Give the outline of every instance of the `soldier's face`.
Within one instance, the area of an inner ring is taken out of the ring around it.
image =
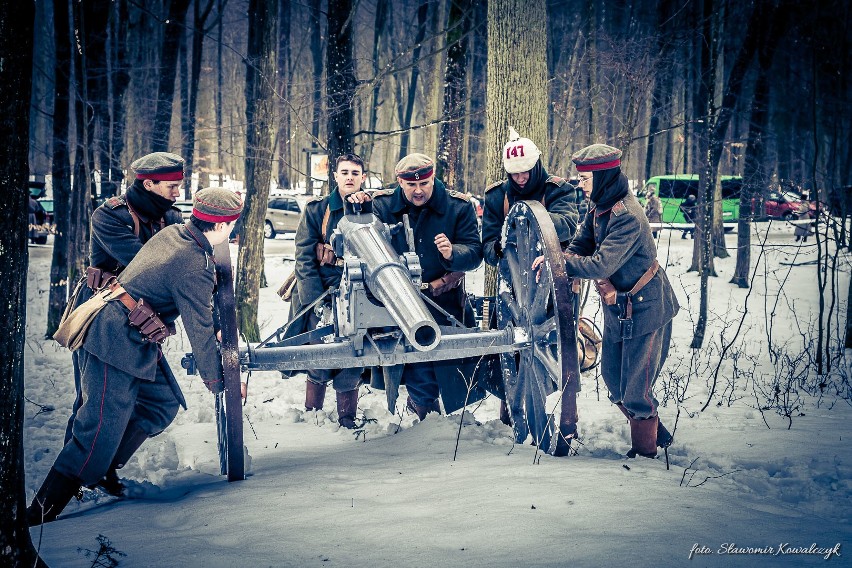
[[[525,171],[527,172],[513,173],[509,175],[515,183],[521,188],[524,188],[530,177],[530,171]]]
[[[417,207],[422,206],[426,204],[432,196],[434,189],[434,174],[428,178],[423,180],[416,180],[410,181],[404,180],[398,177],[397,180],[402,189],[407,200]]]
[[[589,199],[592,191],[593,185],[593,177],[592,173],[579,173],[579,187],[583,192],[587,200]]]
[[[166,199],[174,201],[180,196],[183,181],[164,181],[156,182],[152,180],[144,180],[143,184],[146,189]]]
[[[362,170],[361,166],[353,162],[343,161],[338,164],[334,176],[339,191],[342,197],[345,197],[360,190],[362,185],[366,179],[366,175]]]

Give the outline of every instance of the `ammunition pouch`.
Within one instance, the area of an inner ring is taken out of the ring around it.
[[[117,275],[97,267],[90,266],[86,268],[86,284],[92,291],[96,291],[104,287],[108,281]]]
[[[141,298],[137,303],[120,285],[116,280],[108,287],[115,296],[129,311],[128,318],[130,326],[138,329],[145,341],[161,344],[165,339],[174,333],[174,327],[166,325],[155,311]]]
[[[593,280],[596,289],[603,303],[608,306],[616,305],[618,292],[612,283],[609,279],[604,278],[602,279],[597,279]]]

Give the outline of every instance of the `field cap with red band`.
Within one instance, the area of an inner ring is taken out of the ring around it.
[[[194,196],[192,215],[200,220],[215,223],[235,221],[240,216],[243,204],[239,196],[229,189],[217,187],[211,187],[197,191]]]
[[[620,159],[622,155],[622,151],[614,147],[604,144],[593,144],[575,152],[572,156],[572,160],[575,165],[578,172],[589,172],[609,169],[620,167]]]
[[[429,157],[424,154],[414,153],[406,156],[397,163],[395,170],[396,176],[405,181],[417,181],[430,178],[434,172],[434,161]]]
[[[155,181],[182,181],[184,178],[184,159],[178,155],[166,152],[156,152],[146,155],[132,162],[131,168],[135,173],[137,179],[149,179]]]

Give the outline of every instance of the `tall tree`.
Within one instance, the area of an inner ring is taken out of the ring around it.
[[[164,23],[164,33],[162,45],[160,52],[160,73],[152,138],[152,151],[169,151],[169,139],[171,122],[173,111],[173,104],[180,38],[185,32],[186,15],[190,0],[170,0],[169,5],[169,10],[167,18]]]
[[[328,144],[329,172],[329,188],[333,178],[334,162],[338,156],[354,151],[353,131],[354,127],[354,112],[353,105],[355,94],[356,80],[353,56],[353,0],[328,0],[328,34],[326,71],[327,81]]]
[[[15,3],[3,2],[0,6],[0,82],[0,125],[0,184],[4,189],[0,194],[0,246],[0,320],[2,324],[2,339],[0,343],[0,400],[2,404],[0,415],[0,491],[0,566],[45,566],[32,545],[26,520],[24,457],[23,441],[24,395],[24,350],[26,323],[26,279],[28,268],[28,229],[27,216],[29,160],[29,127],[33,48],[34,2]]]
[[[257,318],[260,287],[265,286],[263,268],[263,227],[269,194],[274,150],[274,133],[276,102],[275,97],[275,81],[278,9],[276,0],[250,0],[249,7],[246,79],[246,190],[243,216],[240,223],[239,235],[241,244],[237,270],[237,283],[236,296],[240,330],[247,342],[256,342],[260,340]]]
[[[490,0],[487,9],[488,52],[486,101],[487,132],[485,178],[488,182],[505,178],[502,159],[502,149],[508,137],[508,130],[511,125],[523,136],[546,148],[548,129],[548,97],[546,35],[540,28],[540,23],[546,21],[546,0]],[[485,296],[494,295],[496,291],[496,270],[489,266],[486,271]]]
[[[72,69],[69,5],[66,0],[53,0],[54,14],[53,21],[55,44],[54,69],[54,114],[52,124],[53,144],[51,172],[54,203],[54,221],[56,228],[51,265],[46,337],[52,337],[58,327],[68,296],[68,240],[70,225],[70,193],[69,113],[70,73]]]
[[[203,39],[213,28],[218,23],[214,20],[208,29],[207,22],[214,5],[214,0],[206,0],[206,5],[201,5],[202,0],[194,0],[193,26],[191,32],[191,58],[188,89],[188,96],[186,100],[186,118],[184,122],[183,136],[182,155],[186,162],[186,170],[191,173],[194,169],[194,162],[196,138],[196,121],[203,50]],[[191,178],[188,177],[185,182],[185,198],[190,199]],[[200,155],[200,160],[205,162],[201,165],[207,168],[206,156]],[[220,11],[217,15],[217,20],[223,15]]]
[[[279,0],[278,59],[278,81],[277,85],[278,95],[280,101],[279,105],[277,145],[278,151],[278,187],[288,189],[291,185],[291,156],[292,142],[290,117],[291,95],[290,86],[291,66],[290,62],[291,10],[291,2],[287,0]]]
[[[465,115],[465,90],[468,37],[471,25],[471,14],[472,0],[450,1],[447,44],[448,48],[444,85],[442,120],[439,131],[436,176],[457,191],[464,192],[462,150]]]
[[[751,223],[755,216],[752,206],[763,207],[762,191],[764,187],[768,187],[772,171],[766,167],[766,141],[769,119],[770,87],[770,75],[775,52],[779,42],[785,33],[787,9],[776,9],[771,25],[767,27],[768,33],[762,34],[758,55],[758,67],[751,104],[750,125],[744,162],[743,183],[740,198],[740,216],[738,221],[736,267],[731,282],[742,288],[750,287],[751,250]]]
[[[420,72],[419,59],[426,31],[427,16],[430,2],[426,0],[421,0],[417,12],[417,30],[412,53],[412,68],[407,88],[406,103],[402,115],[400,127],[402,131],[400,139],[399,160],[409,153],[411,126],[413,115]]]

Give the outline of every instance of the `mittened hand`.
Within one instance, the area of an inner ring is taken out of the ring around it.
[[[336,261],[336,257],[332,248],[331,245],[324,243],[316,243],[316,257],[321,266],[326,265],[334,265]]]

